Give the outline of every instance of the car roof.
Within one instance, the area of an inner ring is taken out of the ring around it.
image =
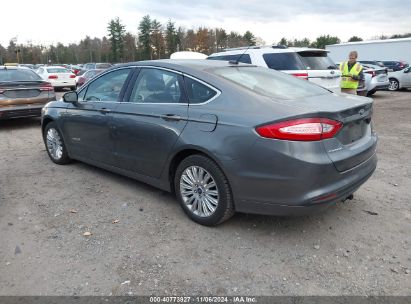
[[[285,53],[308,52],[330,52],[327,50],[315,48],[301,47],[289,47],[281,48],[266,46],[262,47],[242,48],[231,49],[228,49],[224,51],[211,54],[210,56],[236,55],[238,54],[245,53],[247,54],[252,53],[262,54],[271,53]]]
[[[226,61],[219,61],[200,59],[164,59],[162,60],[153,60],[141,61],[123,64],[114,67],[114,69],[121,67],[134,66],[151,66],[160,67],[179,70],[179,71],[184,72],[185,70],[198,71],[203,71],[210,68],[215,67],[241,66],[252,66],[254,65],[239,63],[238,65],[230,64]]]

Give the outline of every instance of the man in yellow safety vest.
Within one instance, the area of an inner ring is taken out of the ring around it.
[[[355,51],[351,51],[349,54],[349,60],[341,63],[340,65],[340,69],[342,73],[341,84],[341,92],[351,94],[357,94],[357,90],[360,81],[364,81],[363,67],[356,61],[359,54]]]

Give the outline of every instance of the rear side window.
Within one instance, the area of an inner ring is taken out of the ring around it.
[[[34,72],[30,70],[22,69],[13,69],[15,70],[9,69],[1,69],[0,72],[0,81],[42,81],[41,77]]]
[[[211,99],[217,95],[217,92],[204,84],[201,83],[189,77],[184,77],[185,81],[186,88],[190,104],[196,104],[205,102]]]
[[[299,56],[295,53],[266,53],[268,54],[263,54],[263,58],[269,68],[277,70],[301,70],[305,69],[304,65],[303,65]]]
[[[236,55],[229,55],[217,56],[209,57],[206,59],[213,60],[232,61],[234,61],[238,59],[238,58],[240,59],[239,62],[250,64],[251,64],[251,59],[249,54],[245,54],[241,55],[242,54],[238,54]]]
[[[139,74],[130,97],[130,102],[137,103],[180,103],[184,102],[184,97],[181,90],[180,83],[180,76],[177,74],[166,70],[150,68],[143,68]]]
[[[329,58],[326,52],[302,52],[298,53],[301,58],[301,59],[305,66],[305,69],[318,70],[337,69],[337,67],[333,61]]]

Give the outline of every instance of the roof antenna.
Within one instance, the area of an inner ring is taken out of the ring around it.
[[[235,60],[231,60],[230,59],[229,64],[233,64],[238,65],[241,58],[250,48],[252,46],[248,46],[244,52]]]

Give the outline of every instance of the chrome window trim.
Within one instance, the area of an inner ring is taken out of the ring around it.
[[[175,70],[168,68],[156,66],[146,65],[148,66],[142,65],[129,65],[131,66],[122,67],[101,73],[92,81],[96,81],[99,78],[111,72],[123,69],[143,68],[158,69],[163,70],[177,74],[186,77],[190,78],[206,86],[216,92],[216,95],[202,103],[189,103],[191,102],[185,103],[150,103],[150,105],[158,104],[159,105],[181,105],[188,106],[186,105],[195,106],[199,106],[207,104],[219,97],[222,93],[220,90],[201,80],[195,77],[180,71]],[[109,103],[113,103],[120,104],[118,103],[131,104],[145,104],[143,103],[123,102],[117,101],[111,102],[113,101],[79,101],[82,102],[87,102],[98,103],[102,102]],[[85,89],[85,88],[79,90],[78,95],[80,95],[81,91]]]

